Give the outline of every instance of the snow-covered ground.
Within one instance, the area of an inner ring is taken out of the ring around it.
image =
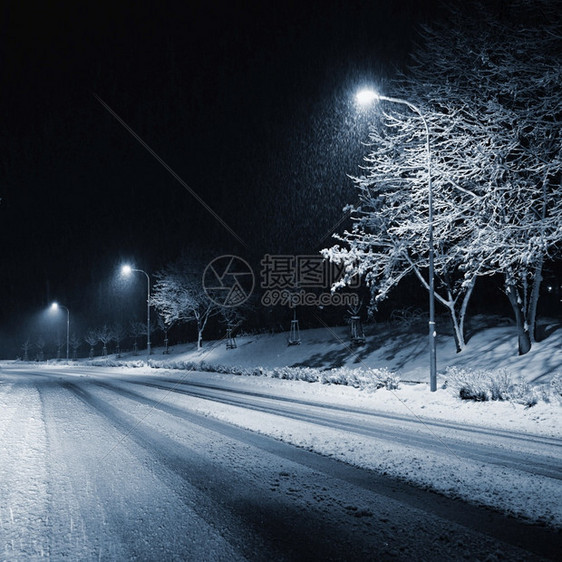
[[[36,367],[52,376],[79,377],[81,381],[105,379],[125,391],[122,398],[107,397],[118,409],[126,405],[127,388],[155,403],[226,422],[347,463],[386,474],[454,498],[458,498],[527,520],[562,529],[562,407],[559,400],[541,401],[529,408],[514,402],[474,402],[461,400],[450,387],[442,388],[447,366],[508,369],[513,376],[543,386],[557,373],[562,372],[562,330],[556,330],[524,358],[516,355],[513,327],[500,326],[475,334],[464,353],[456,355],[450,341],[440,337],[438,351],[439,384],[437,392],[430,393],[427,380],[427,339],[422,335],[405,335],[376,325],[366,345],[351,354],[346,342],[347,328],[303,331],[301,346],[287,346],[285,334],[237,337],[238,348],[227,350],[224,342],[207,343],[201,352],[191,346],[175,347],[169,356],[156,349],[151,359],[151,367],[143,365],[142,354],[120,358],[136,365],[117,367],[51,364]],[[0,371],[0,474],[8,499],[0,511],[0,521],[9,526],[16,516],[8,507],[25,501],[18,494],[32,494],[34,509],[25,513],[24,528],[44,525],[45,507],[53,493],[46,485],[46,469],[41,452],[50,446],[40,423],[41,402],[36,390],[17,390]],[[319,369],[342,365],[358,368],[386,368],[399,373],[403,381],[397,390],[366,390],[340,385],[331,385],[273,378],[164,368],[164,364],[203,361],[210,365],[250,367],[311,366]],[[393,431],[402,430],[410,439],[392,441],[383,435],[367,434],[205,398],[174,392],[175,382],[185,382],[267,397],[284,398],[296,403],[331,407],[341,418],[358,426],[376,423]],[[487,462],[486,458],[458,453],[447,444],[463,442],[468,448],[491,447],[505,455],[506,463]],[[511,454],[541,460],[536,471],[512,463]],[[132,384],[145,376],[162,381],[161,388]],[[6,372],[20,369],[26,365],[17,362],[3,365]],[[28,417],[21,407],[24,403],[38,413]],[[149,407],[141,418],[143,425],[151,416]],[[21,465],[27,472],[19,475],[11,469]],[[18,478],[27,481],[26,491],[17,485]],[[41,556],[41,546],[37,544],[34,551]]]
[[[288,381],[143,368],[110,369],[75,366],[15,365],[3,365],[0,377],[0,552],[5,560],[125,560],[311,560],[419,560],[483,559],[538,560],[541,555],[554,559],[561,543],[559,534],[548,527],[533,526],[398,482],[393,478],[334,461],[329,455],[381,470],[387,462],[388,473],[409,477],[405,470],[428,474],[426,464],[433,462],[438,475],[430,483],[447,481],[452,490],[463,480],[485,479],[491,494],[506,493],[489,462],[482,458],[478,474],[463,475],[471,464],[461,456],[441,454],[423,431],[434,423],[372,415],[358,407],[357,397],[369,408],[369,397],[355,389]],[[535,515],[544,520],[559,503],[558,490],[543,477],[546,462],[533,478],[517,476],[518,491],[538,506]],[[465,438],[469,453],[487,440],[499,445],[505,436],[484,435]],[[545,461],[545,437],[528,444],[530,452]],[[368,437],[360,431],[363,423],[382,432]],[[440,426],[446,442],[459,428]],[[217,400],[220,395],[242,400],[236,405]],[[298,412],[317,415],[317,419],[299,420]],[[501,470],[500,476],[513,478],[517,470]],[[300,445],[295,448],[260,432]],[[503,453],[510,458],[516,446],[508,446]],[[308,449],[323,451],[327,456],[312,454]],[[545,471],[556,474],[556,464]],[[548,522],[557,525],[556,513]],[[540,483],[531,489],[531,479]]]
[[[271,368],[295,365],[327,368],[337,365],[347,365],[354,368],[385,367],[400,374],[402,380],[419,381],[419,384],[402,383],[398,390],[365,391],[345,386],[273,379],[269,377],[252,377],[139,367],[109,370],[122,376],[143,372],[192,381],[215,382],[241,390],[309,400],[338,406],[399,415],[419,421],[434,420],[474,427],[553,439],[558,444],[552,450],[562,465],[562,407],[558,400],[542,401],[529,408],[514,402],[481,402],[463,401],[450,388],[442,389],[447,366],[469,367],[473,369],[507,369],[514,378],[545,386],[556,373],[562,373],[562,331],[553,323],[550,336],[523,357],[517,356],[514,327],[504,325],[483,329],[474,335],[464,353],[456,354],[451,338],[440,337],[438,348],[439,390],[434,393],[429,392],[427,381],[427,340],[425,335],[406,334],[403,329],[380,325],[371,326],[366,346],[351,351],[347,343],[348,329],[344,327],[301,331],[301,345],[287,346],[287,334],[261,335],[238,337],[236,349],[227,349],[224,342],[210,342],[199,352],[193,346],[175,347],[170,355],[162,355],[162,350],[156,349],[152,361],[153,365],[204,361],[209,365]],[[441,492],[551,525],[562,526],[562,487],[559,480],[531,475],[511,467],[494,467],[447,453],[435,454],[416,447],[385,443],[333,429],[320,428],[312,424],[207,401],[191,399],[191,407],[197,402],[197,411],[354,464],[394,475]],[[447,429],[437,431],[428,425],[424,430],[438,441]],[[167,392],[163,400],[180,401],[185,398]],[[475,434],[470,438],[487,443],[491,437]],[[498,442],[497,447],[516,447],[513,443]],[[532,449],[531,440],[517,446]],[[141,357],[123,357],[124,361]]]
[[[426,324],[417,322],[417,325],[377,323],[365,326],[366,343],[355,350],[349,347],[349,330],[347,326],[334,328],[328,327],[300,331],[301,341],[300,345],[287,346],[288,333],[247,335],[236,338],[237,349],[227,349],[224,342],[205,342],[204,348],[199,352],[193,344],[172,346],[172,354],[163,357],[159,348],[155,351],[154,360],[206,362],[212,365],[234,365],[244,367],[262,366],[268,368],[299,365],[324,369],[340,366],[355,368],[384,368],[398,372],[403,380],[427,382],[428,378],[428,349]],[[437,354],[438,380],[443,381],[447,367],[467,367],[473,369],[507,369],[515,377],[535,384],[548,383],[556,373],[562,374],[562,322],[553,319],[545,322],[544,331],[549,335],[543,341],[536,343],[528,354],[519,357],[517,350],[517,338],[515,328],[503,318],[478,316],[471,319],[470,337],[465,350],[457,354],[452,337],[443,333],[448,327],[438,323]],[[124,355],[123,359],[134,359],[143,357],[139,351],[139,356]]]
[[[530,520],[562,528],[562,484],[560,479],[530,473],[510,465],[499,466],[461,456],[448,450],[446,444],[438,451],[415,444],[415,435],[410,444],[403,444],[361,435],[280,416],[165,391],[156,391],[158,401],[183,407],[189,402],[189,408],[201,413],[361,467],[373,469],[437,491],[449,497],[456,497]],[[444,438],[465,439],[468,443],[493,445],[506,451],[536,453],[534,439],[547,438],[552,462],[562,468],[562,408],[559,403],[540,403],[530,408],[510,402],[469,402],[460,400],[448,389],[430,393],[426,384],[403,384],[398,390],[369,392],[345,386],[202,372],[173,371],[142,367],[107,369],[107,377],[118,375],[121,380],[147,374],[174,380],[216,385],[234,390],[282,397],[348,409],[347,419],[362,417],[351,410],[390,414],[420,422],[419,432],[434,439],[437,445]],[[460,437],[447,424],[476,430]],[[513,442],[502,438],[501,431],[524,438]],[[445,423],[437,429],[430,422],[438,421]],[[388,424],[401,425],[401,421],[389,420]],[[156,396],[152,388],[149,395]]]

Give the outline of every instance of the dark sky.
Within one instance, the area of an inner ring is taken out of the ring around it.
[[[408,0],[288,2],[165,2],[29,2],[5,1],[2,7],[0,162],[0,223],[2,258],[0,334],[6,340],[23,324],[28,331],[29,315],[43,309],[53,298],[67,304],[84,325],[101,321],[115,292],[111,283],[118,265],[126,258],[147,271],[155,271],[191,245],[209,245],[214,253],[233,252],[254,260],[267,252],[315,252],[330,241],[321,242],[354,194],[346,174],[353,173],[363,154],[367,126],[354,113],[350,98],[359,84],[384,82],[406,59],[416,24],[431,17],[431,3]],[[96,99],[98,95],[238,235],[237,240]]]

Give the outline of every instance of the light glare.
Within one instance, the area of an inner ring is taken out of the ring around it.
[[[368,105],[374,101],[379,99],[379,94],[371,89],[363,89],[356,93],[356,101],[361,105]]]
[[[121,270],[122,274],[127,276],[131,274],[132,269],[130,265],[123,265]]]

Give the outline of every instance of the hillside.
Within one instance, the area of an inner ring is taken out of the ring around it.
[[[204,361],[211,365],[224,365],[244,367],[261,367],[304,366],[325,369],[341,366],[386,368],[398,372],[403,380],[418,381],[428,381],[428,349],[426,327],[424,322],[376,323],[365,327],[366,343],[358,347],[350,348],[349,327],[323,328],[300,331],[301,345],[288,345],[288,333],[245,335],[236,337],[236,349],[227,349],[225,341],[205,342],[202,351],[197,351],[194,344],[172,346],[170,355],[163,355],[161,348],[155,348],[153,358],[156,363],[162,360],[194,362]],[[472,319],[469,329],[470,338],[466,349],[460,353],[456,353],[452,337],[446,333],[445,326],[438,326],[437,352],[438,376],[442,380],[447,367],[454,366],[475,369],[506,369],[516,377],[531,383],[547,383],[557,372],[562,373],[562,324],[554,319],[541,325],[541,332],[545,337],[541,342],[534,344],[531,353],[518,357],[515,327],[504,319],[483,316]],[[126,354],[121,359],[133,359],[132,355]],[[141,352],[136,358],[142,358]]]

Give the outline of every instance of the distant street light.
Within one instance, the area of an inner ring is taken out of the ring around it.
[[[432,392],[437,390],[436,375],[436,329],[435,322],[434,255],[433,230],[434,230],[433,211],[432,176],[431,167],[430,138],[428,124],[420,109],[415,105],[408,101],[398,98],[384,96],[371,89],[363,89],[356,94],[356,101],[361,105],[367,105],[373,102],[384,101],[401,104],[406,106],[420,117],[424,125],[426,138],[426,155],[428,179],[429,232],[429,334],[430,356],[430,389]]]
[[[129,276],[133,272],[138,272],[142,273],[146,276],[147,280],[147,354],[149,360],[151,353],[150,328],[150,278],[148,274],[144,270],[132,268],[130,265],[122,265],[121,271],[124,276]]]
[[[67,320],[66,341],[66,356],[67,362],[69,359],[69,340],[70,314],[69,309],[65,306],[61,305],[56,302],[53,302],[51,306],[51,311],[56,311],[60,308],[64,308],[67,312]]]

